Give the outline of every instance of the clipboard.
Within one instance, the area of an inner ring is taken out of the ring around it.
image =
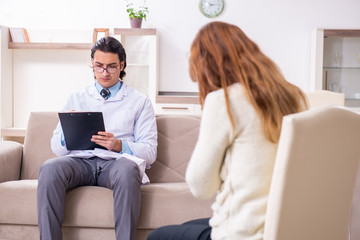
[[[105,148],[91,141],[92,135],[96,135],[100,131],[105,131],[105,129],[102,112],[59,112],[58,115],[65,139],[67,150],[92,150],[96,148],[100,148],[105,149]]]

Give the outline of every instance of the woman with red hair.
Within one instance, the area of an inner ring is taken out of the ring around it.
[[[301,111],[307,108],[306,98],[300,89],[286,81],[275,63],[262,53],[258,46],[244,34],[240,27],[222,22],[213,22],[202,27],[192,43],[189,63],[191,79],[198,83],[200,100],[203,110],[199,137],[186,172],[186,180],[193,195],[203,199],[210,198],[217,194],[216,199],[212,206],[213,214],[210,220],[202,219],[175,226],[168,226],[157,229],[150,234],[148,240],[183,239],[237,239],[263,239],[266,208],[277,147],[280,134],[283,116]]]

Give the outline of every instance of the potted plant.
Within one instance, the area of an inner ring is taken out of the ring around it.
[[[129,15],[131,28],[141,28],[142,20],[144,18],[146,22],[146,14],[149,13],[148,8],[149,7],[145,6],[145,1],[143,1],[143,4],[137,7],[132,3],[128,3],[126,7],[127,7],[127,12]]]

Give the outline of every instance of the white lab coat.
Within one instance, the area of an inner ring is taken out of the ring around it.
[[[85,158],[90,158],[96,156],[106,160],[116,160],[124,157],[134,161],[138,164],[143,182],[148,184],[149,180],[145,173],[145,168],[150,168],[150,165],[156,160],[157,154],[157,130],[155,114],[151,102],[148,97],[123,83],[121,88],[115,96],[105,101],[101,96],[94,85],[89,86],[70,95],[62,111],[95,111],[103,113],[105,126],[105,130],[114,134],[115,138],[120,139],[127,142],[129,147],[133,153],[133,157],[128,154],[122,154],[107,150],[100,149],[80,151],[71,151],[67,150],[66,146],[62,146],[61,141],[62,130],[59,122],[53,133],[51,144],[52,151],[58,156],[68,155]]]

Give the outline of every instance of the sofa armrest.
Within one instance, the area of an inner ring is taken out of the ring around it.
[[[19,143],[11,141],[1,141],[0,144],[0,183],[2,182],[14,180],[19,180],[20,178],[20,174],[21,164],[23,149],[23,145]]]

